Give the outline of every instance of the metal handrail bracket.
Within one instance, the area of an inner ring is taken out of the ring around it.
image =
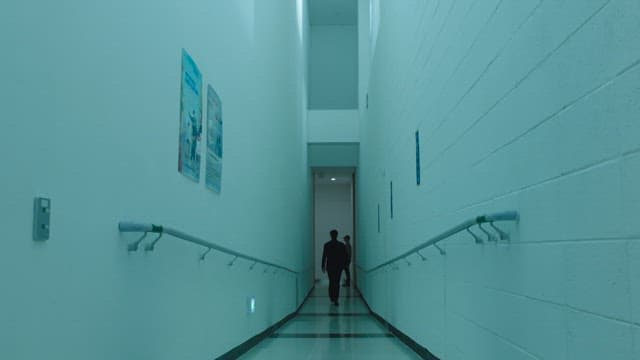
[[[358,265],[366,274],[380,269],[395,263],[399,260],[405,259],[408,256],[416,253],[421,257],[423,257],[420,251],[430,246],[436,247],[443,256],[447,253],[436,244],[462,231],[467,231],[473,236],[476,243],[483,243],[482,239],[468,229],[474,226],[478,225],[482,232],[487,236],[489,241],[497,241],[494,235],[489,233],[481,224],[488,223],[498,234],[501,240],[509,240],[508,234],[494,225],[495,222],[510,221],[519,222],[519,213],[515,211],[508,211],[497,213],[479,216],[466,221],[443,232],[437,235],[417,246],[385,262],[366,270],[362,266]]]
[[[299,275],[299,272],[283,266],[232,250],[214,243],[209,242],[175,229],[159,225],[129,222],[119,222],[118,227],[121,233],[131,232],[142,233],[158,233],[159,235],[152,244],[144,249],[151,252],[162,234],[167,234],[185,241],[193,243],[208,249],[200,258],[202,261],[206,255],[210,250],[214,250],[231,255],[235,258],[227,265],[232,266],[237,259],[244,259],[253,263],[262,264],[271,268],[284,270],[295,275]],[[133,251],[137,250],[139,244],[144,238],[144,236],[128,247],[129,251]]]

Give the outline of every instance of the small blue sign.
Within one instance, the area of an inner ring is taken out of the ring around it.
[[[393,197],[393,183],[391,180],[390,185],[390,216],[392,220],[394,215]]]
[[[419,131],[415,132],[416,153],[416,185],[420,185],[421,181],[420,158],[420,146],[419,135]]]
[[[377,211],[378,209],[377,216],[377,232],[380,233],[380,204],[378,204]]]

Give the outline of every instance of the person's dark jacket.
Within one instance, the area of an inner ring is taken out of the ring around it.
[[[328,271],[335,271],[342,270],[346,266],[347,262],[347,253],[345,245],[341,242],[336,240],[332,240],[324,244],[322,260],[322,267]]]

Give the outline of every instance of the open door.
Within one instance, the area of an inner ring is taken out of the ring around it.
[[[322,251],[325,243],[330,240],[329,232],[333,229],[338,230],[338,239],[342,242],[345,235],[350,235],[353,252],[355,253],[355,217],[355,199],[354,168],[314,168],[314,195],[313,199],[314,233],[315,269],[314,274],[316,282],[328,282],[327,276],[321,272]],[[351,285],[354,286],[354,268],[352,260],[351,269]],[[352,254],[352,259],[356,258]]]

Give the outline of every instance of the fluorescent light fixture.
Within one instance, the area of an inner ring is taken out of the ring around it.
[[[247,305],[248,309],[247,309],[249,314],[252,314],[256,312],[256,302],[255,297],[250,297],[249,299],[248,297]]]
[[[301,45],[303,44],[303,40],[304,34],[303,35],[304,28],[303,30],[304,16],[304,5],[303,0],[297,0],[296,9],[297,7],[297,18],[298,30],[299,40]]]
[[[336,178],[332,177],[331,180],[332,181],[336,181]]]

